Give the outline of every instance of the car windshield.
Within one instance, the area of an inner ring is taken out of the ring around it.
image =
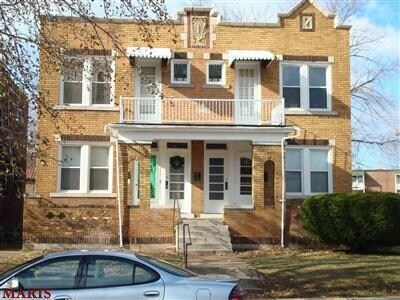
[[[162,270],[173,275],[181,277],[192,277],[199,276],[195,273],[190,271],[173,265],[164,261],[158,260],[147,256],[141,255],[136,255],[138,258]]]
[[[0,282],[1,282],[12,274],[17,272],[21,270],[27,266],[40,260],[44,257],[43,256],[39,256],[39,257],[32,259],[20,265],[9,270],[4,273],[0,274]]]

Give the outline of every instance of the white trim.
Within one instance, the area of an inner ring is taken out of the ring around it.
[[[57,194],[92,194],[96,195],[101,194],[111,194],[113,189],[113,146],[108,142],[94,142],[76,141],[71,142],[58,142],[57,157],[58,162],[57,165]],[[62,158],[62,148],[65,147],[80,147],[80,190],[61,190],[61,180]],[[108,190],[90,190],[90,151],[91,147],[100,147],[109,148],[108,160]]]
[[[154,140],[177,140],[178,136],[180,140],[197,140],[220,141],[250,141],[254,144],[276,145],[280,143],[282,137],[286,136],[293,131],[293,127],[288,126],[282,127],[278,126],[274,127],[242,126],[196,126],[152,125],[115,124],[109,124],[107,129],[111,135],[118,136],[121,142],[130,143],[137,143],[142,140],[150,143]]]
[[[116,198],[118,194],[114,193],[73,193],[61,192],[57,192],[55,193],[51,193],[48,195],[52,198]]]
[[[109,108],[114,106],[115,94],[115,67],[116,69],[115,60],[115,56],[84,55],[85,56],[80,55],[72,58],[83,61],[82,76],[82,103],[64,103],[64,77],[62,73],[62,69],[61,67],[59,78],[59,105],[55,105],[59,108],[64,108],[65,106],[72,107],[78,107],[84,109],[88,107],[105,108]],[[92,77],[91,73],[92,67],[92,60],[107,60],[110,64],[111,71],[110,86],[110,103],[106,104],[92,104],[92,98],[91,100],[92,90]]]
[[[333,162],[333,148],[328,146],[286,146],[287,150],[293,149],[297,149],[301,150],[301,162],[302,174],[301,178],[302,186],[302,193],[294,193],[286,192],[286,196],[290,198],[296,197],[316,195],[319,194],[325,194],[323,193],[311,193],[311,181],[310,158],[310,150],[323,150],[327,151],[328,159],[328,192],[325,193],[333,193],[333,168],[332,170]]]
[[[170,83],[173,84],[190,84],[191,80],[190,76],[191,74],[191,64],[189,59],[171,59],[170,70]],[[174,78],[174,64],[186,64],[187,70],[187,80],[185,81],[175,81]]]
[[[219,86],[225,86],[226,82],[226,65],[224,61],[222,60],[207,60],[206,63],[206,85]],[[218,82],[209,81],[209,66],[212,65],[220,65],[222,66],[221,75],[221,80],[222,81]]]
[[[332,65],[328,62],[308,62],[286,61],[280,61],[279,64],[279,87],[280,95],[283,99],[283,66],[296,66],[300,67],[300,107],[292,108],[285,108],[285,114],[294,114],[305,113],[309,112],[311,114],[323,114],[326,112],[332,112]],[[326,82],[327,104],[327,108],[310,108],[309,85],[309,67],[326,67]]]

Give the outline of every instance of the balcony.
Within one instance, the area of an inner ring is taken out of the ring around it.
[[[284,125],[284,99],[273,100],[209,99],[162,98],[150,98],[120,97],[120,123],[149,124],[191,124],[214,125],[254,125],[258,126],[262,125],[266,126],[271,125]]]

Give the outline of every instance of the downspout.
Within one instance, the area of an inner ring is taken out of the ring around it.
[[[121,202],[120,183],[120,175],[119,156],[119,141],[117,136],[116,143],[116,154],[117,174],[117,179],[116,177],[117,185],[117,194],[118,208],[119,228],[119,240],[120,248],[123,248],[122,226],[122,217]]]
[[[281,206],[281,247],[284,248],[285,246],[284,234],[285,224],[285,205],[286,199],[285,195],[286,191],[285,178],[285,168],[284,149],[284,145],[286,140],[296,138],[300,136],[300,128],[296,126],[294,126],[295,131],[296,129],[296,134],[292,136],[283,137],[281,140],[281,161],[282,167],[281,165],[282,171],[282,182],[281,187],[282,185],[282,192],[281,190],[282,195]]]

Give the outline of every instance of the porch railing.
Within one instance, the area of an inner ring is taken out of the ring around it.
[[[213,99],[155,98],[120,97],[120,122],[125,123],[184,124],[210,124],[233,125],[284,125],[284,99],[272,100],[232,99]]]

